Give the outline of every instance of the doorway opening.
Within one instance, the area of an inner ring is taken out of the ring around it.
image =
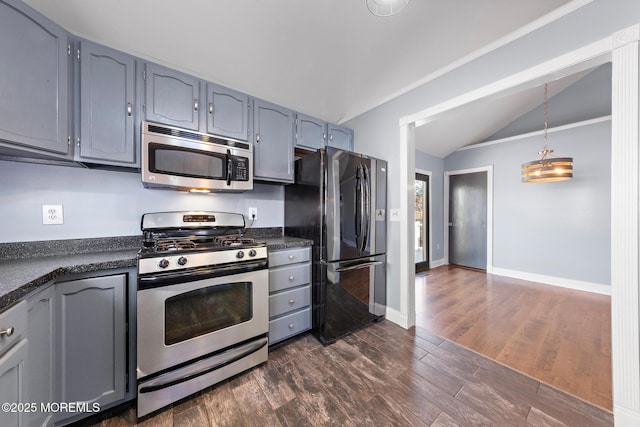
[[[418,273],[430,269],[430,235],[429,231],[430,217],[430,206],[429,202],[430,196],[430,179],[429,175],[421,173],[416,173],[415,176],[415,272]]]

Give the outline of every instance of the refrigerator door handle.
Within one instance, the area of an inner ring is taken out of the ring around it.
[[[370,262],[366,262],[357,264],[353,264],[342,267],[339,267],[335,269],[336,272],[340,272],[359,269],[366,268],[373,266],[381,265],[385,262],[381,261],[368,261]]]
[[[362,166],[363,176],[364,180],[363,181],[364,197],[362,211],[364,219],[363,234],[362,232],[363,237],[362,242],[360,249],[361,252],[365,252],[369,239],[371,220],[371,213],[370,190],[370,185],[369,172],[367,167],[364,163]]]
[[[362,232],[363,217],[362,213],[363,209],[363,191],[362,178],[363,180],[362,171],[362,165],[358,164],[356,172],[355,187],[355,223],[354,225],[356,237],[356,247],[359,253],[361,252],[362,242],[363,237]]]

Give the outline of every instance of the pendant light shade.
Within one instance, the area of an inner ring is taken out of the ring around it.
[[[570,179],[573,177],[573,159],[569,157],[557,158],[545,158],[544,155],[542,159],[529,162],[522,165],[522,182],[528,183],[541,182],[549,182],[560,181]],[[554,150],[546,150],[551,152]]]
[[[410,0],[366,0],[367,6],[371,13],[377,16],[385,17],[397,14],[407,6]]]
[[[549,157],[554,152],[548,146],[547,138],[548,122],[548,87],[545,82],[544,105],[544,146],[542,150],[538,152],[540,159],[522,164],[521,175],[522,182],[527,183],[550,182],[566,180],[573,178],[573,158],[569,157]]]

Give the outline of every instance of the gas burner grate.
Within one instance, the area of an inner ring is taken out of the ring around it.
[[[184,250],[193,249],[197,246],[195,242],[189,239],[178,239],[168,238],[166,239],[157,239],[155,243],[155,250],[159,252],[165,251],[178,250]]]
[[[242,236],[230,235],[232,236],[226,235],[228,236],[219,236],[214,239],[215,243],[221,246],[236,246],[240,245],[253,244],[254,240],[250,238],[240,237]]]

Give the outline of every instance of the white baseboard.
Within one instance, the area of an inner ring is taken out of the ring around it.
[[[605,295],[611,295],[611,286],[607,285],[564,278],[544,275],[495,267],[494,266],[492,274],[525,280],[555,286]]]
[[[429,268],[435,268],[440,266],[445,265],[445,260],[444,258],[440,258],[442,259],[432,260],[430,263]]]
[[[640,426],[640,412],[635,411],[627,408],[622,407],[618,405],[614,405],[613,409],[615,426],[618,427],[633,427]]]
[[[399,311],[386,307],[386,313],[385,318],[393,323],[397,324],[405,329],[409,329],[413,325],[408,325],[408,320],[407,316],[403,314]]]

